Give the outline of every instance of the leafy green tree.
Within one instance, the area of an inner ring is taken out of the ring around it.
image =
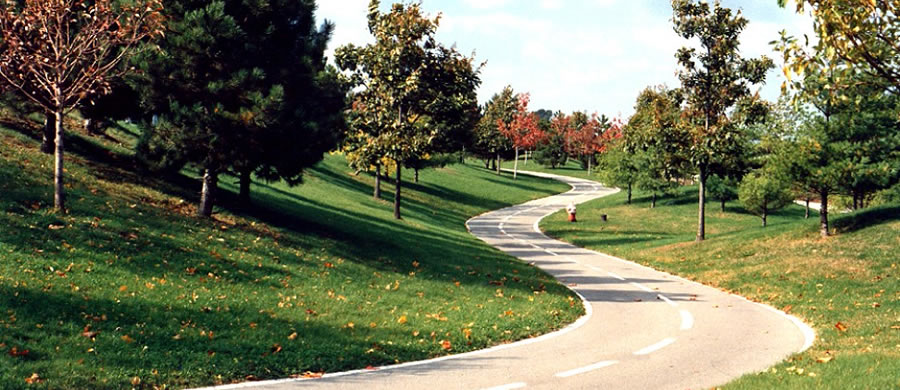
[[[767,217],[771,212],[779,210],[792,202],[793,198],[789,182],[776,174],[774,170],[770,169],[762,169],[750,173],[744,177],[739,187],[738,195],[740,201],[748,211],[761,217],[763,227],[767,227]]]
[[[674,180],[687,163],[685,152],[689,144],[689,135],[685,127],[680,124],[682,96],[680,90],[671,90],[661,86],[654,88],[648,88],[641,92],[636,100],[635,113],[630,119],[625,132],[626,146],[633,154],[639,170],[637,187],[652,194],[651,207],[655,208],[657,196],[671,192],[678,186]]]
[[[739,53],[739,36],[749,22],[739,12],[735,13],[716,2],[712,7],[707,2],[690,0],[672,0],[674,15],[673,19],[675,31],[684,39],[699,39],[700,50],[686,47],[679,49],[676,56],[681,67],[678,74],[687,102],[688,116],[691,124],[692,142],[689,149],[689,158],[699,173],[699,212],[697,241],[705,240],[705,200],[706,180],[716,164],[734,148],[736,127],[728,120],[727,113],[738,101],[750,95],[750,85],[764,82],[766,73],[772,66],[772,61],[765,57],[744,60]]]
[[[887,86],[900,91],[900,45],[896,44],[900,41],[900,3],[895,1],[855,0],[797,0],[795,10],[799,13],[812,12],[814,27],[820,47],[828,51],[830,57],[838,57],[848,63],[861,68]],[[787,6],[788,0],[777,0],[781,7]]]
[[[502,122],[507,126],[512,123],[517,112],[518,100],[511,86],[506,86],[499,94],[495,94],[485,105],[483,114],[475,129],[474,142],[473,147],[475,154],[486,162],[486,169],[489,162],[495,162],[495,169],[500,175],[500,156],[513,148],[512,141],[501,133],[497,123]]]
[[[631,205],[632,201],[633,189],[639,178],[640,170],[635,153],[626,147],[626,140],[619,138],[611,142],[606,151],[600,155],[598,163],[598,170],[601,181],[607,186],[617,187],[625,189],[627,198],[626,203]]]
[[[877,192],[889,188],[898,181],[900,172],[900,123],[898,119],[898,99],[896,95],[881,93],[880,88],[872,88],[871,84],[861,83],[851,88],[852,98],[858,104],[848,105],[834,117],[835,127],[842,130],[837,138],[832,140],[841,150],[841,159],[844,166],[843,174],[837,191],[852,198],[852,206],[854,210],[866,207]]]
[[[198,215],[209,217],[212,213],[220,174],[234,172],[240,179],[240,199],[249,203],[251,173],[268,180],[282,179],[291,185],[300,184],[303,169],[321,160],[324,152],[334,148],[340,138],[346,86],[340,82],[336,71],[326,67],[323,54],[333,27],[326,23],[321,28],[314,22],[314,1],[277,0],[261,3],[250,3],[237,0],[217,1],[172,1],[166,38],[160,43],[162,50],[137,58],[136,63],[145,72],[131,84],[141,91],[145,116],[158,116],[157,124],[149,126],[139,150],[143,159],[174,170],[186,162],[198,163],[203,172],[203,187]]]
[[[374,37],[375,43],[362,47],[347,45],[336,50],[336,61],[341,69],[351,73],[352,84],[360,89],[355,93],[353,108],[356,112],[350,125],[354,132],[362,132],[374,155],[391,160],[396,167],[396,180],[394,202],[394,217],[401,220],[402,168],[422,159],[437,149],[434,142],[444,133],[454,131],[452,117],[459,112],[474,113],[476,105],[474,92],[480,84],[479,71],[473,64],[474,59],[460,55],[454,48],[443,47],[435,38],[440,18],[430,19],[424,15],[419,4],[393,4],[389,12],[379,12],[380,1],[372,0],[369,5],[368,22],[369,31]]]
[[[720,200],[721,206],[721,211],[726,212],[726,202],[737,198],[738,194],[738,182],[732,177],[721,177],[717,175],[712,175],[708,178],[707,187],[710,197]]]
[[[807,105],[815,108],[819,116],[808,120],[797,136],[794,144],[783,151],[782,162],[789,167],[789,176],[803,191],[817,194],[821,203],[820,216],[820,232],[823,237],[829,236],[829,196],[837,191],[847,179],[848,168],[846,162],[848,143],[840,141],[846,138],[846,130],[835,123],[836,115],[860,105],[864,96],[859,94],[858,84],[864,80],[859,69],[842,60],[833,49],[820,42],[810,48],[782,32],[780,40],[774,42],[775,49],[782,52],[785,63],[784,71],[788,79],[784,87],[784,91],[794,91],[793,102],[798,105]]]
[[[565,164],[568,160],[567,145],[571,144],[567,141],[574,129],[573,118],[561,112],[557,112],[550,121],[549,129],[546,133],[545,141],[538,146],[533,157],[535,162],[554,169]]]

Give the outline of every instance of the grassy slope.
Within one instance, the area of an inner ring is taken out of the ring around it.
[[[579,208],[579,225],[568,224],[560,214],[546,219],[541,227],[551,235],[579,245],[626,258],[680,275],[772,305],[799,316],[817,330],[817,341],[809,351],[795,356],[764,373],[746,376],[726,387],[738,389],[788,388],[793,389],[884,389],[900,387],[900,233],[900,206],[888,206],[834,217],[833,221],[839,235],[822,240],[817,233],[818,214],[804,221],[802,208],[793,206],[769,218],[769,228],[762,228],[758,217],[745,214],[736,203],[728,203],[726,213],[720,212],[718,203],[711,202],[707,210],[707,242],[695,244],[697,209],[696,186],[682,189],[679,197],[662,200],[657,209],[649,209],[649,197],[636,197],[634,205],[626,207],[624,193],[594,201]],[[609,223],[598,222],[601,213],[610,215]]]
[[[123,145],[72,137],[71,148],[91,154],[91,160],[73,153],[67,165],[70,214],[60,216],[50,211],[52,158],[38,153],[36,141],[0,128],[0,351],[0,388],[124,388],[136,383],[173,388],[341,370],[427,358],[512,341],[561,327],[583,313],[570,292],[542,272],[490,248],[467,233],[463,221],[482,212],[569,189],[563,184],[525,178],[514,182],[469,165],[422,172],[422,184],[405,187],[404,222],[391,219],[391,185],[385,185],[386,201],[372,201],[369,176],[351,176],[341,156],[331,156],[308,172],[304,186],[260,185],[253,187],[257,208],[251,215],[217,214],[216,222],[192,218],[197,182],[189,179],[186,188],[147,178],[104,163],[127,164],[131,139],[124,128],[113,134]],[[25,379],[36,372],[39,384],[27,385]],[[221,180],[227,188],[234,180]]]
[[[552,168],[535,163],[533,160],[529,159],[526,166],[524,158],[520,157],[518,168],[521,171],[533,171],[581,178],[593,180],[598,180],[596,174],[589,175],[586,169],[582,169],[580,162],[573,159],[571,159],[565,164],[554,169]],[[502,168],[511,170],[514,169],[514,161],[508,161],[504,160],[501,165]]]

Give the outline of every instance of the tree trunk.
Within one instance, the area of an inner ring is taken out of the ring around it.
[[[657,195],[655,192],[652,194],[651,203],[651,209],[652,209],[656,207]]]
[[[55,169],[54,170],[54,206],[57,212],[65,212],[65,204],[64,175],[64,153],[63,130],[62,124],[63,116],[61,110],[54,113],[54,125],[55,129],[54,150]]]
[[[588,157],[588,175],[592,174],[591,173],[592,167],[592,161],[593,157],[594,156],[590,155]]]
[[[524,166],[528,167],[527,166],[527,164],[529,155],[529,151],[527,149],[525,152]]]
[[[705,196],[706,174],[706,167],[700,167],[699,184],[699,202],[698,225],[698,231],[696,239],[697,243],[705,240],[705,203],[706,201]]]
[[[820,230],[822,237],[829,237],[828,208],[828,190],[822,190],[820,194],[821,198],[820,221]]]
[[[205,169],[202,181],[201,199],[198,211],[198,216],[208,218],[212,216],[212,214],[217,186],[218,177],[216,171],[209,169]]]
[[[251,203],[251,198],[250,194],[252,177],[251,179],[251,169],[242,169],[239,174],[239,201],[242,206],[249,206]]]
[[[632,184],[630,183],[628,183],[627,190],[627,203],[628,205],[632,204]]]
[[[514,172],[514,176],[513,177],[515,181],[517,177],[517,169],[518,163],[519,149],[517,146],[515,149]]]
[[[378,201],[381,197],[381,167],[380,165],[376,165],[375,178],[374,191],[373,198]]]
[[[414,182],[418,184],[419,182],[419,170],[418,168],[414,168]]]
[[[763,207],[762,214],[762,225],[763,227],[767,227],[767,207]]]
[[[40,151],[46,154],[54,154],[55,148],[55,144],[54,140],[56,136],[56,116],[52,113],[45,113],[45,121],[42,133],[42,141]]]
[[[810,215],[810,198],[808,195],[805,199],[805,219],[809,219]]]
[[[499,176],[501,173],[501,165],[500,154],[498,151],[496,158],[496,172]]]
[[[726,201],[724,198],[720,200],[721,202],[721,210],[723,213],[726,212]]]
[[[397,161],[396,182],[395,188],[394,209],[394,215],[395,219],[402,219],[401,214],[400,206],[401,198],[401,189],[402,185],[401,174],[402,166],[399,161]]]

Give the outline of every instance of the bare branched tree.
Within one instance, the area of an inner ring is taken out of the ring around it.
[[[162,0],[136,0],[127,4],[114,4],[112,0],[18,0],[0,0],[0,81],[46,110],[55,119],[55,135],[54,206],[59,211],[65,211],[65,200],[63,182],[63,157],[64,149],[62,119],[83,100],[109,93],[111,79],[122,76],[128,70],[118,65],[138,47],[141,42],[163,34]]]

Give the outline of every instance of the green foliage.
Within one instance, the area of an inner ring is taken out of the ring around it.
[[[516,95],[511,86],[506,86],[500,93],[496,94],[485,104],[482,115],[474,131],[473,153],[478,157],[485,160],[496,158],[498,154],[505,153],[512,149],[512,142],[500,133],[498,125],[499,120],[508,125],[513,121],[518,104]]]
[[[373,0],[369,3],[368,26],[376,42],[360,48],[351,44],[336,49],[335,59],[339,67],[350,74],[350,81],[356,89],[350,117],[350,133],[345,148],[356,170],[367,170],[382,163],[382,159],[390,160],[396,165],[398,182],[403,165],[417,164],[427,154],[456,148],[465,142],[461,139],[474,124],[477,114],[477,99],[475,91],[480,84],[479,71],[473,65],[475,59],[460,55],[454,47],[448,48],[437,42],[435,37],[440,18],[430,19],[423,14],[419,3],[394,3],[389,12],[383,13],[378,10],[381,1]],[[394,201],[395,218],[401,218],[399,186]]]
[[[628,194],[627,201],[630,205],[632,188],[638,181],[641,173],[638,161],[634,153],[628,150],[624,139],[619,139],[611,144],[605,153],[601,154],[598,164],[598,169],[600,180],[604,185],[626,189]]]
[[[723,212],[724,210],[724,206],[726,202],[737,198],[738,194],[738,183],[733,177],[726,177],[724,178],[717,175],[712,175],[708,178],[706,190],[711,197],[719,200],[723,206]]]
[[[624,145],[638,171],[636,183],[639,189],[650,192],[655,196],[672,192],[678,186],[673,180],[683,175],[689,162],[686,153],[690,146],[690,134],[680,122],[682,97],[681,90],[671,90],[661,86],[654,88],[647,88],[639,94],[635,107],[635,113],[624,130]]]
[[[144,72],[130,83],[142,93],[145,119],[155,114],[160,120],[147,124],[147,134],[140,149],[140,158],[174,171],[179,163],[194,161],[213,176],[230,170],[245,173],[242,177],[249,180],[249,173],[254,171],[266,179],[282,179],[293,185],[301,182],[303,169],[321,160],[323,153],[334,148],[340,138],[346,86],[339,81],[337,71],[326,67],[323,54],[333,27],[327,23],[318,28],[313,15],[315,2],[281,0],[258,3],[229,0],[206,2],[177,1],[172,3],[167,33],[158,50],[148,52],[134,61]]]
[[[676,33],[686,39],[699,39],[700,49],[684,47],[678,50],[676,57],[681,67],[678,74],[687,103],[686,125],[690,126],[691,142],[687,155],[699,172],[700,186],[700,216],[697,241],[705,239],[704,187],[707,178],[722,158],[739,149],[736,134],[737,127],[727,119],[726,114],[736,103],[750,95],[750,85],[764,83],[767,71],[773,66],[771,60],[764,56],[752,59],[741,58],[739,51],[739,36],[749,22],[739,12],[735,13],[715,2],[712,7],[706,1],[682,0],[672,0],[674,13],[673,20]]]
[[[549,127],[546,131],[546,137],[544,142],[538,146],[533,155],[535,161],[540,164],[554,169],[565,164],[569,160],[568,145],[569,143],[568,138],[571,134],[576,121],[586,120],[586,115],[576,116],[578,115],[568,116],[561,112],[557,112],[550,121]]]
[[[811,10],[820,53],[825,51],[830,58],[838,57],[873,76],[876,81],[888,88],[900,89],[900,48],[895,43],[900,40],[900,20],[896,17],[900,11],[900,4],[892,1],[801,0],[796,2],[796,11],[801,14]],[[779,5],[783,7],[787,6],[787,0],[778,0]]]
[[[778,210],[792,203],[793,197],[789,183],[781,177],[777,176],[773,171],[765,169],[752,172],[744,177],[740,184],[738,194],[739,199],[745,209],[752,213],[761,217],[763,226],[767,226],[767,218],[770,213]]]

